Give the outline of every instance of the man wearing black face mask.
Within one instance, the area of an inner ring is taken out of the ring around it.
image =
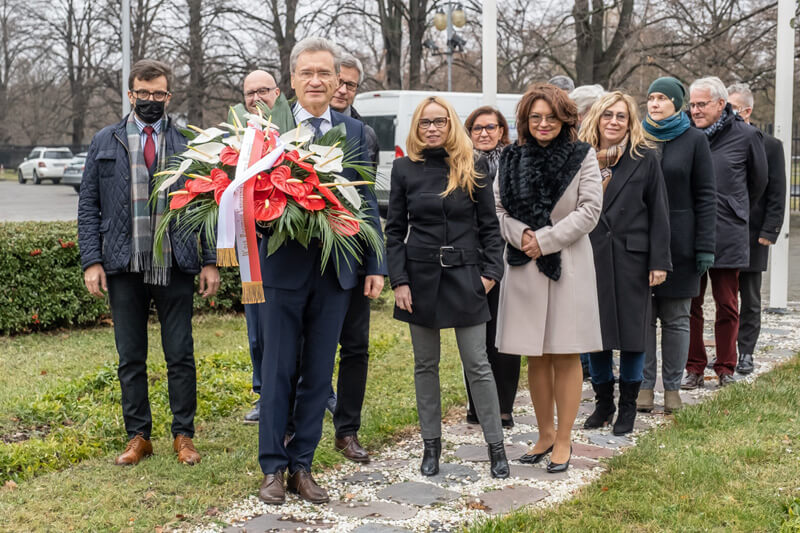
[[[154,174],[164,169],[170,157],[186,149],[186,140],[172,125],[165,111],[170,99],[171,70],[162,62],[142,59],[131,68],[128,96],[134,111],[117,124],[106,127],[95,136],[88,152],[83,176],[78,211],[79,243],[86,287],[94,296],[103,297],[108,292],[119,359],[118,373],[122,395],[122,411],[129,442],[123,453],[116,458],[116,465],[133,465],[153,453],[150,435],[152,424],[148,394],[147,357],[147,324],[151,301],[155,303],[162,332],[162,342],[166,361],[170,406],[173,416],[172,428],[173,446],[179,462],[192,465],[201,461],[193,443],[196,402],[196,379],[191,324],[194,276],[199,273],[199,291],[205,298],[216,294],[219,284],[215,250],[205,239],[205,232],[189,236],[172,229],[159,249],[153,247],[153,233],[168,209],[168,192],[185,186],[183,177],[167,191],[160,191],[155,202],[148,202],[155,185]]]

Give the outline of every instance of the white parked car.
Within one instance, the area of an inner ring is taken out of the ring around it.
[[[82,176],[85,166],[87,152],[81,152],[71,159],[68,163],[63,173],[62,185],[68,185],[73,187],[76,193],[79,193]]]
[[[18,167],[18,180],[20,184],[24,184],[28,180],[32,180],[34,184],[40,184],[43,179],[51,180],[54,184],[58,184],[61,180],[67,163],[73,158],[73,154],[69,148],[59,148],[35,147],[31,152]]]

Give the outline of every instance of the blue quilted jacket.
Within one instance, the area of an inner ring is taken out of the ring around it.
[[[118,123],[107,127],[95,134],[88,152],[80,189],[78,212],[78,237],[83,270],[94,264],[101,263],[107,274],[127,272],[131,258],[131,239],[132,227],[130,197],[130,168],[126,130],[127,116]],[[216,264],[216,250],[206,241],[204,233],[196,234],[184,234],[171,227],[170,236],[174,261],[183,273],[193,274],[200,273],[201,265]],[[158,157],[167,157],[185,150],[186,139],[168,120],[162,132],[165,136],[165,152]],[[182,178],[169,189],[176,190],[183,187],[186,178]]]

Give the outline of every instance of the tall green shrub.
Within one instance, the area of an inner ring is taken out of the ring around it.
[[[0,334],[11,334],[62,327],[90,325],[110,315],[107,299],[97,299],[90,295],[84,286],[77,242],[77,226],[74,222],[42,222],[0,223],[0,308]],[[221,286],[217,295],[207,300],[195,296],[195,311],[209,310],[228,311],[240,307],[240,286],[236,269],[221,269]]]

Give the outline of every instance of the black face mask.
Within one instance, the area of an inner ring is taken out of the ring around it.
[[[135,112],[137,116],[147,124],[152,124],[158,121],[164,114],[165,102],[159,102],[150,100],[136,99]]]

